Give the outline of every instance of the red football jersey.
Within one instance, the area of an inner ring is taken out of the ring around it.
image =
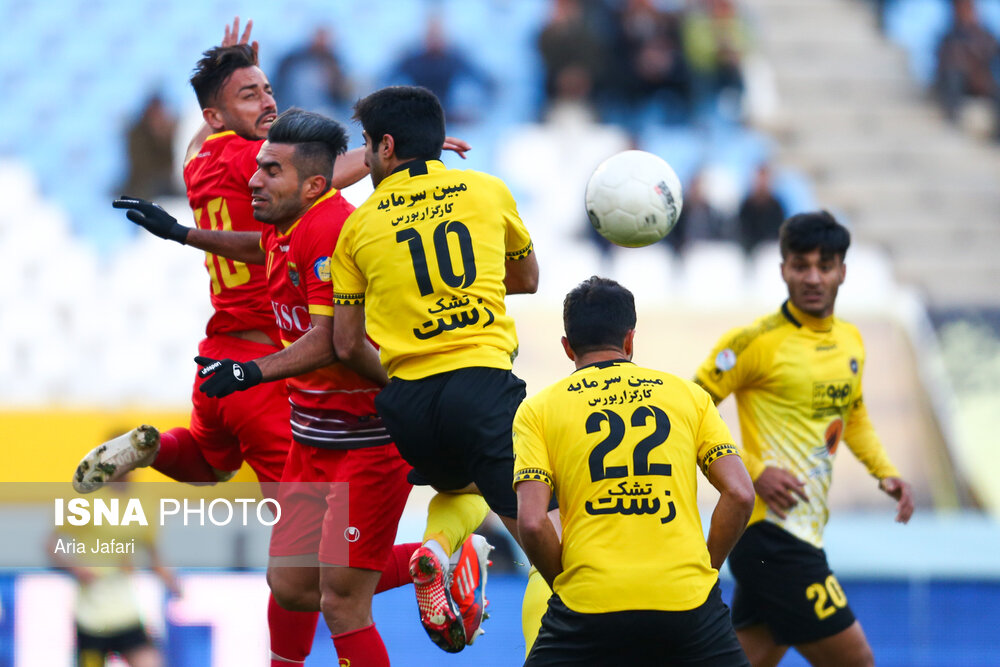
[[[206,229],[260,232],[264,226],[253,218],[249,182],[256,169],[256,157],[263,141],[249,141],[230,131],[210,135],[204,142],[199,153],[185,164],[183,173],[189,201],[197,228]],[[265,331],[277,344],[279,338],[267,293],[266,273],[263,266],[245,264],[206,252],[205,264],[211,279],[211,302],[215,311],[206,326],[206,335],[212,335],[254,329]]]
[[[331,272],[331,256],[345,221],[354,208],[337,190],[331,190],[320,198],[285,234],[279,235],[271,225],[263,225],[261,245],[265,252],[269,297],[283,346],[288,347],[311,329],[311,314],[333,316],[333,286]],[[371,415],[375,413],[374,398],[380,387],[338,362],[312,372],[288,380],[291,401],[294,407],[342,411],[355,415]]]

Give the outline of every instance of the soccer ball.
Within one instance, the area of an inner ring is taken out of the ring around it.
[[[682,207],[682,188],[678,177],[670,165],[660,157],[644,151],[628,150],[609,157],[597,167],[588,181],[585,198],[587,212],[592,225],[603,237],[620,246],[631,247],[645,246],[664,238],[675,226]]]

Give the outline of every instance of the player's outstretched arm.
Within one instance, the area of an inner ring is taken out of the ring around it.
[[[533,251],[521,259],[506,260],[505,265],[506,271],[504,281],[507,294],[534,294],[538,289],[539,269],[535,253]]]
[[[283,350],[252,361],[238,362],[231,359],[218,360],[202,356],[195,357],[195,362],[202,366],[198,376],[208,379],[199,386],[199,390],[211,398],[222,398],[235,392],[249,389],[263,382],[279,380],[304,374],[335,362],[331,340],[332,318],[328,316],[311,314],[311,330]]]
[[[551,488],[544,482],[526,480],[517,483],[516,490],[518,505],[517,530],[520,544],[531,562],[550,586],[554,588],[554,580],[563,570],[561,559],[562,546],[555,527],[548,514],[548,507],[551,497]]]
[[[253,264],[263,264],[265,260],[264,252],[260,247],[260,234],[256,232],[238,232],[218,230],[202,230],[181,225],[158,204],[134,197],[123,196],[113,202],[113,207],[126,210],[126,218],[157,236],[235,260]]]
[[[343,189],[361,180],[370,173],[369,167],[365,164],[364,147],[352,149],[337,157],[334,167],[334,172],[330,183],[334,188]],[[465,153],[471,149],[471,145],[463,140],[454,137],[446,136],[442,148],[457,153],[462,159],[466,158]]]
[[[365,317],[363,305],[336,305],[332,338],[336,359],[359,374],[382,386],[388,384],[388,377],[381,363],[378,352],[368,340],[365,333]]]
[[[712,565],[716,570],[720,569],[727,556],[741,536],[752,513],[755,500],[754,486],[741,459],[733,455],[720,457],[709,466],[707,475],[710,482],[721,493],[712,516],[707,543]]]
[[[914,503],[911,486],[900,477],[887,477],[879,481],[879,488],[897,501],[897,510],[896,521],[904,524],[908,522],[914,511]]]

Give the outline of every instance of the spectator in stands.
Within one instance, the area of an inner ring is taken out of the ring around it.
[[[607,58],[606,42],[600,33],[589,27],[581,0],[553,0],[551,16],[539,35],[537,45],[544,67],[544,87],[547,112],[555,106],[566,104],[585,107],[593,114],[597,99],[604,88]]]
[[[743,90],[742,61],[750,47],[750,29],[743,17],[739,15],[732,0],[698,0],[694,7],[685,17],[683,27],[684,50],[693,72],[696,93],[700,107],[720,101],[727,101],[728,105],[737,107],[731,113],[736,115]]]
[[[616,18],[616,28],[614,57],[621,59],[620,73],[615,82],[631,115],[642,114],[652,103],[658,107],[657,120],[684,122],[691,111],[691,84],[690,75],[682,47],[680,31],[680,12],[665,11],[652,0],[626,0]]]
[[[748,253],[761,242],[777,240],[779,229],[786,216],[783,205],[773,192],[770,165],[763,163],[758,167],[752,187],[740,205],[738,216],[740,236],[744,251]]]
[[[949,121],[957,122],[963,96],[968,95],[988,99],[993,103],[995,117],[994,138],[1000,141],[1000,45],[995,37],[980,23],[974,4],[971,0],[953,0],[953,23],[938,45],[936,87],[940,102]]]
[[[698,171],[684,190],[684,199],[681,213],[674,229],[667,238],[676,251],[681,251],[692,243],[700,241],[735,241],[737,236],[734,219],[718,210],[709,200],[704,189],[704,174]]]
[[[323,27],[317,27],[309,42],[289,52],[280,60],[274,80],[274,87],[282,108],[297,107],[330,116],[344,116],[351,94],[351,86],[332,43],[332,36],[329,30]]]
[[[121,191],[140,198],[158,198],[180,194],[175,182],[173,144],[177,121],[158,94],[154,94],[147,101],[139,117],[127,130],[128,175]]]
[[[428,17],[423,44],[401,58],[393,67],[390,74],[391,83],[422,86],[432,91],[442,103],[448,122],[475,120],[471,105],[462,105],[456,98],[455,91],[461,82],[470,82],[476,85],[489,101],[494,95],[496,87],[492,75],[474,62],[460,49],[448,43],[442,21],[437,15]]]

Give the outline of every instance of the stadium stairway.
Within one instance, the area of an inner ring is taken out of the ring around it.
[[[1000,262],[996,262],[1000,239],[1000,148],[946,124],[926,91],[911,76],[904,52],[879,35],[871,3],[858,0],[756,0],[753,5],[759,27],[759,48],[772,65],[781,102],[769,128],[778,139],[778,161],[801,169],[813,179],[817,201],[850,222],[857,241],[879,244],[891,255],[899,281],[916,285],[931,307],[1000,306]]]

